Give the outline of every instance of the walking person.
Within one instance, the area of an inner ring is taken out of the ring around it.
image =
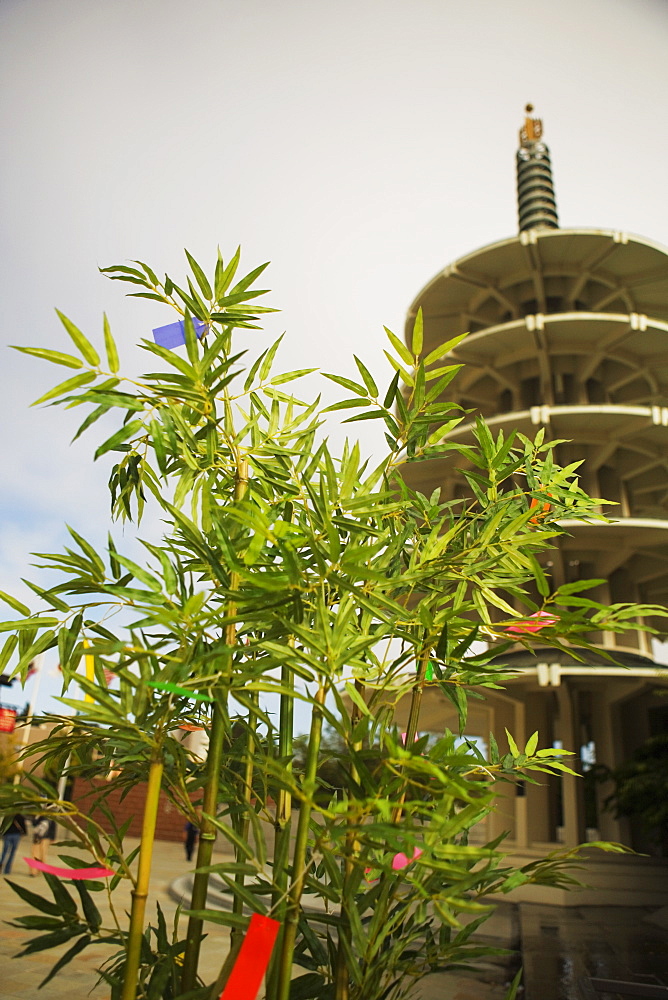
[[[44,815],[34,817],[33,823],[32,854],[33,859],[46,864],[47,858],[48,848],[50,844],[56,837],[56,826],[55,821]],[[37,871],[31,869],[30,874],[33,876],[37,875]]]
[[[26,822],[23,814],[14,814],[8,827],[5,831],[2,837],[3,842],[2,855],[0,861],[0,872],[5,875],[11,874],[12,863],[18,847],[21,837],[27,833]]]
[[[194,849],[199,833],[198,827],[188,820],[184,828],[184,842],[187,861],[191,860]]]

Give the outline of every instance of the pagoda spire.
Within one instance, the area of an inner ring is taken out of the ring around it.
[[[533,105],[527,104],[525,110],[525,121],[519,133],[520,144],[517,153],[517,180],[519,227],[520,231],[537,228],[558,229],[558,219],[549,149],[542,140],[543,128],[541,119],[532,117]]]

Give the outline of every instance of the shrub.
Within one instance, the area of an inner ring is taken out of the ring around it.
[[[229,926],[234,956],[251,913],[269,914],[281,924],[266,987],[270,1000],[316,997],[356,1000],[398,1000],[429,972],[470,964],[484,952],[470,937],[489,913],[492,898],[526,881],[565,886],[574,852],[563,852],[516,870],[505,861],[499,840],[479,846],[468,844],[468,831],[492,809],[497,784],[567,770],[562,751],[538,746],[537,733],[519,748],[510,734],[504,750],[491,738],[490,759],[446,730],[433,747],[418,737],[424,688],[435,685],[457,708],[463,733],[469,695],[500,687],[507,675],[497,658],[511,642],[555,644],[601,629],[630,630],[648,609],[633,605],[604,606],[583,598],[574,585],[552,591],[536,559],[560,532],[559,518],[595,518],[600,504],[579,487],[575,465],[560,469],[543,437],[496,436],[479,420],[476,447],[455,446],[446,435],[463,415],[444,395],[458,367],[444,363],[456,339],[423,356],[420,315],[409,348],[388,330],[391,374],[382,388],[358,357],[356,378],[326,374],[345,393],[331,406],[295,396],[291,385],[314,369],[274,374],[280,340],[248,362],[246,356],[264,292],[252,287],[264,266],[235,282],[239,252],[226,265],[219,256],[212,282],[191,256],[187,290],[140,262],[103,269],[110,278],[134,284],[135,294],[172,307],[181,321],[186,353],[142,341],[157,370],[135,379],[123,377],[109,323],[104,319],[105,359],[68,317],[60,317],[77,353],[21,347],[22,351],[76,371],[37,402],[90,408],[76,437],[108,413],[120,423],[94,453],[116,455],[109,483],[113,517],[140,523],[147,502],[158,509],[165,528],[160,539],[142,539],[144,559],[130,559],[111,538],[104,553],[71,528],[72,548],[39,556],[58,576],[52,588],[32,586],[43,607],[36,612],[5,594],[20,618],[1,627],[10,632],[0,658],[23,677],[34,656],[57,646],[69,715],[52,717],[54,732],[28,752],[67,776],[116,773],[97,793],[96,809],[104,812],[107,791],[148,782],[143,833],[136,874],[123,847],[124,829],[105,834],[94,814],[82,817],[72,804],[52,798],[51,809],[95,864],[113,867],[110,891],[124,878],[134,883],[130,927],[103,928],[89,894],[49,878],[54,902],[16,888],[43,916],[21,919],[40,933],[28,950],[74,941],[53,972],[91,942],[115,942],[121,951],[102,972],[116,999],[217,996],[230,971],[227,962],[216,984],[201,984],[197,969],[203,923]],[[186,938],[168,937],[159,912],[157,928],[145,928],[146,894],[160,788],[201,831]],[[466,464],[470,495],[464,503],[416,493],[402,477],[406,465],[447,455]],[[320,428],[332,411],[349,423],[376,419],[385,431],[386,453],[373,465],[351,441],[335,456]],[[36,777],[19,789],[1,789],[2,811],[43,812],[46,787]],[[205,725],[210,735],[207,761],[195,760],[178,737],[183,725]],[[323,773],[320,751],[324,721],[340,745],[336,789]],[[217,872],[232,892],[232,912],[206,910],[209,873]],[[310,710],[310,730],[295,768],[294,705],[297,699]],[[218,834],[234,849],[235,861],[212,864],[212,847]],[[394,708],[403,697],[411,702],[404,738],[394,725]],[[265,705],[268,694],[279,699],[277,718]],[[262,819],[270,822],[276,837],[268,844]],[[76,679],[84,699],[67,694]],[[534,516],[547,491],[551,505]],[[478,653],[478,638],[493,645]]]

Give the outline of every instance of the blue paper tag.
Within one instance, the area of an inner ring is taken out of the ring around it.
[[[185,344],[185,321],[183,320],[153,329],[152,331],[155,342],[160,346],[171,349]],[[200,339],[206,329],[206,323],[195,318],[192,319],[196,335]]]

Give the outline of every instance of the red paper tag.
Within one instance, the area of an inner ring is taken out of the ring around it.
[[[268,965],[280,924],[276,920],[256,913],[251,916],[248,929],[229,978],[219,1000],[255,1000]]]

